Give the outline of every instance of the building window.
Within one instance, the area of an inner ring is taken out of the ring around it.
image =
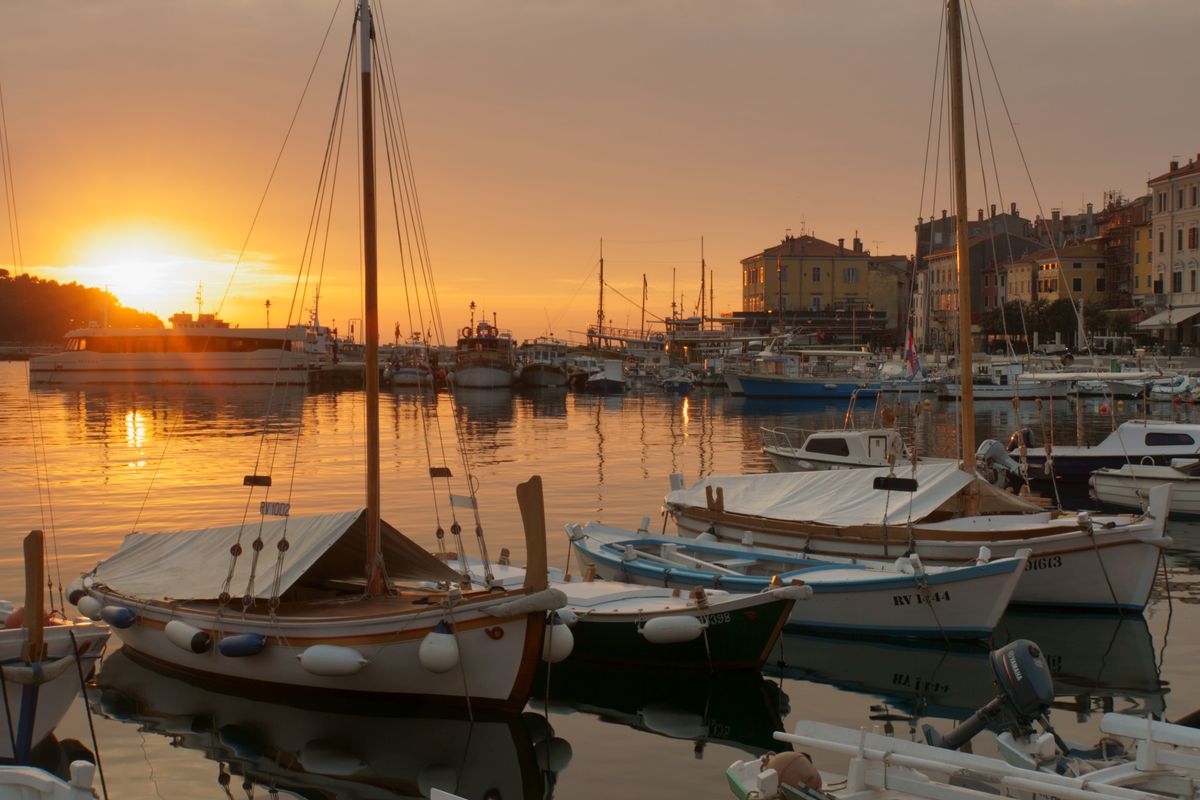
[[[1184,191],[1181,187],[1178,191],[1178,202],[1177,209],[1182,209],[1184,206]]]
[[[1200,228],[1194,226],[1188,229],[1188,248],[1194,250],[1200,245]]]
[[[1165,252],[1165,231],[1160,230],[1158,238],[1158,252],[1161,254]]]
[[[812,282],[816,283],[821,281],[821,267],[813,267],[812,272]]]
[[[1072,279],[1072,292],[1078,292],[1082,291],[1082,278],[1078,277]]]
[[[1182,228],[1177,230],[1177,238],[1176,251],[1182,251],[1184,247],[1184,232]]]
[[[1172,292],[1181,292],[1183,283],[1182,278],[1182,272],[1175,271],[1172,275]]]
[[[1135,252],[1135,264],[1140,264],[1140,251],[1136,251],[1138,252]]]
[[[1073,262],[1072,267],[1074,269],[1081,269],[1082,267],[1082,263],[1080,262]]]
[[[846,267],[844,270],[844,283],[857,283],[858,279],[859,271],[857,267]]]
[[[1099,276],[1096,280],[1096,290],[1099,292],[1104,292],[1106,288],[1105,278]]]
[[[1195,270],[1190,271],[1190,291],[1196,291],[1197,285],[1197,274]]]
[[[812,295],[810,302],[810,307],[812,311],[817,312],[821,311],[823,303],[821,295]]]
[[[1198,203],[1198,187],[1194,184],[1191,188],[1191,206],[1196,207]]]

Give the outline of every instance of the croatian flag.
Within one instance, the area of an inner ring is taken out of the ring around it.
[[[920,369],[919,358],[914,346],[913,338],[911,328],[907,334],[905,356],[905,360],[908,365],[910,373],[909,377],[914,377],[919,373]]]

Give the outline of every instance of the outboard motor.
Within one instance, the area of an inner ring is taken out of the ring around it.
[[[1014,736],[1022,736],[1032,733],[1032,722],[1038,722],[1044,730],[1052,735],[1061,752],[1066,753],[1069,748],[1054,731],[1048,720],[1047,713],[1054,700],[1053,679],[1040,648],[1030,640],[1020,639],[991,652],[989,656],[995,682],[999,690],[995,698],[944,737],[928,724],[923,726],[927,744],[956,751],[992,723],[1004,717]]]
[[[993,485],[1002,488],[1010,484],[1021,484],[1020,463],[1006,452],[1004,446],[998,441],[994,439],[987,439],[981,443],[976,453],[976,463],[977,467]]]

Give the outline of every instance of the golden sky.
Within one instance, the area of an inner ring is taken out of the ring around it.
[[[691,311],[698,293],[700,242],[714,276],[717,311],[740,308],[740,260],[802,230],[831,241],[858,235],[876,253],[911,253],[914,219],[949,203],[920,193],[940,7],[938,0],[464,0],[424,3],[383,1],[447,334],[466,323],[472,300],[520,337],[577,332],[596,317],[596,265],[603,236],[608,282],[635,300],[647,275],[652,313],[668,314],[673,294]],[[109,286],[124,303],[165,316],[195,307],[200,282],[206,312],[217,309],[239,252],[246,253],[220,313],[241,325],[264,325],[268,298],[273,326],[287,318],[337,76],[330,69],[345,46],[350,2],[344,0],[326,58],[249,242],[251,221],[337,0],[8,0],[0,6],[0,70],[20,232],[21,267],[40,276]],[[1043,210],[1076,211],[1114,188],[1134,197],[1174,158],[1196,157],[1200,142],[1191,53],[1200,15],[1196,0],[996,0],[976,4]],[[321,320],[342,326],[360,314],[355,220],[348,213],[336,222],[322,289]],[[1038,205],[1008,135],[998,157],[1004,198],[1032,218]],[[406,316],[398,279],[383,260],[381,320],[385,335]],[[606,306],[613,324],[637,326],[640,310],[609,292]],[[15,262],[8,232],[0,233],[0,266]],[[996,131],[1006,124],[996,105],[988,108]]]

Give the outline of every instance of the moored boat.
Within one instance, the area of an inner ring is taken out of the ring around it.
[[[918,558],[901,558],[895,563],[866,564],[845,559],[815,559],[792,553],[656,535],[594,524],[567,526],[571,544],[581,560],[603,578],[690,590],[707,587],[739,592],[767,592],[774,586],[801,585],[811,590],[813,597],[793,607],[788,625],[850,633],[887,636],[974,639],[986,637],[998,623],[1026,564],[1026,555],[960,567],[925,567]]]
[[[549,337],[539,337],[522,343],[517,351],[519,366],[519,380],[522,385],[530,387],[554,388],[566,386],[568,381],[567,360],[569,349],[568,343]]]
[[[472,388],[503,388],[512,386],[515,381],[517,370],[514,342],[510,334],[485,321],[480,321],[477,325],[463,327],[457,342],[452,380],[455,387]]]
[[[1053,512],[998,489],[951,462],[929,462],[904,468],[899,479],[890,468],[708,477],[689,488],[673,488],[664,505],[685,538],[708,533],[726,543],[752,542],[756,545],[805,553],[875,559],[916,553],[926,565],[958,565],[975,561],[982,546],[995,557],[1009,557],[1025,547],[1033,550],[1012,601],[1021,604],[1140,610],[1147,604],[1161,552],[1172,540],[1164,534],[1171,489],[1162,486],[1150,493],[1147,513],[1136,515]],[[969,503],[974,505],[973,513],[963,513]]]
[[[1025,446],[1024,457],[1029,465],[1028,473],[1032,481],[1047,481],[1051,478],[1068,486],[1085,487],[1091,473],[1103,468],[1118,469],[1127,464],[1167,466],[1172,460],[1200,458],[1200,424],[1159,420],[1126,420],[1095,445],[1065,445],[1054,443],[1048,455],[1046,447]],[[1032,436],[1019,431],[1014,436],[1014,441],[1019,443]],[[1009,449],[1017,449],[1021,444],[1012,444]]]
[[[899,431],[884,428],[857,430],[852,429],[808,431],[784,426],[761,429],[762,452],[770,458],[776,469],[782,472],[791,472],[868,467],[886,467],[893,464],[903,464],[909,460],[907,448]]]
[[[624,393],[627,385],[623,362],[618,359],[601,359],[598,370],[588,375],[584,382],[584,390],[590,393],[606,395]]]
[[[293,325],[283,328],[235,328],[207,313],[196,319],[183,312],[171,318],[172,328],[122,328],[90,327],[69,331],[63,351],[31,358],[29,364],[30,383],[37,384],[306,384],[312,371],[330,365],[328,329],[318,326]]]
[[[1167,465],[1129,463],[1117,468],[1101,468],[1094,472],[1090,480],[1092,491],[1098,501],[1104,506],[1139,510],[1145,506],[1150,489],[1168,483],[1171,487],[1169,513],[1173,518],[1194,519],[1200,517],[1200,459],[1178,459]]]

